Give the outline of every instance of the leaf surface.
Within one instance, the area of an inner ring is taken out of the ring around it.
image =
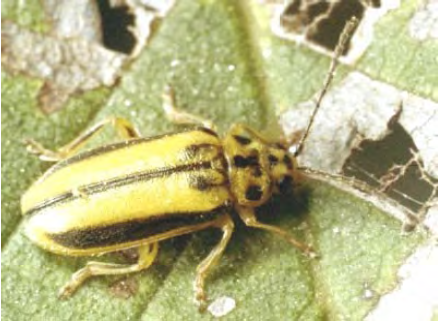
[[[329,63],[328,58],[273,36],[268,27],[268,14],[262,6],[244,1],[180,1],[162,23],[140,57],[124,70],[119,84],[113,88],[95,90],[77,96],[60,112],[45,117],[38,109],[35,100],[42,81],[2,72],[2,316],[6,320],[211,320],[212,315],[199,313],[193,302],[193,283],[196,266],[216,243],[219,234],[210,230],[163,242],[157,260],[149,270],[127,276],[138,288],[128,299],[118,297],[112,287],[126,277],[97,277],[89,282],[67,301],[59,301],[56,296],[58,290],[88,259],[56,256],[38,249],[24,236],[19,204],[20,194],[49,167],[26,152],[21,142],[29,136],[50,148],[61,146],[98,120],[114,115],[132,120],[146,137],[175,130],[175,126],[167,122],[161,109],[161,94],[166,83],[175,89],[179,106],[185,110],[213,120],[223,133],[231,123],[242,122],[276,137],[280,131],[276,125],[277,115],[286,108],[311,97],[320,87]],[[319,254],[318,259],[309,259],[275,236],[237,224],[236,232],[220,263],[206,283],[210,299],[226,295],[235,299],[237,307],[223,320],[362,320],[384,294],[392,290],[398,282],[397,271],[406,258],[429,239],[425,232],[417,231],[405,236],[401,236],[401,223],[368,203],[327,185],[309,181],[306,190],[294,200],[277,198],[261,210],[264,220],[285,229],[313,246]],[[428,70],[436,64],[431,43],[419,45],[400,32],[401,41],[392,36],[397,24],[404,25],[416,6],[411,0],[377,26],[377,37],[367,55],[354,69],[429,99],[436,99],[436,79]],[[5,17],[35,30],[44,30],[44,17],[27,13],[25,22],[18,12],[39,9],[35,3],[24,9],[11,1],[3,1],[2,6]],[[401,68],[400,46],[420,59],[409,60]],[[120,255],[114,254],[97,260],[125,262]],[[343,65],[338,71],[338,80],[351,70]],[[390,36],[394,41],[385,45]],[[93,143],[103,143],[104,137]]]

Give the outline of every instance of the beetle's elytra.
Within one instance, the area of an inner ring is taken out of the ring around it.
[[[180,123],[195,123],[203,125],[194,129],[148,138],[141,138],[136,129],[127,121],[119,118],[108,119],[99,123],[56,152],[45,149],[36,142],[29,141],[28,149],[43,160],[60,161],[47,171],[23,196],[21,202],[22,211],[27,218],[26,233],[31,240],[44,249],[54,253],[73,256],[94,255],[132,248],[139,248],[139,259],[136,264],[124,266],[117,264],[90,262],[75,274],[59,294],[64,297],[69,296],[91,275],[122,274],[146,269],[153,261],[158,249],[159,241],[213,227],[221,229],[223,233],[221,241],[198,267],[195,285],[196,299],[201,303],[205,302],[204,280],[223,252],[233,232],[234,225],[230,215],[234,210],[248,226],[264,229],[278,234],[303,251],[308,253],[310,248],[297,241],[282,229],[256,221],[254,209],[263,204],[275,193],[288,189],[295,181],[295,160],[282,145],[267,142],[251,129],[243,125],[233,125],[223,139],[210,127],[208,122],[174,109],[171,96],[166,96],[165,110],[170,118]],[[78,149],[89,139],[100,131],[107,124],[113,124],[123,137],[123,141],[78,153]]]

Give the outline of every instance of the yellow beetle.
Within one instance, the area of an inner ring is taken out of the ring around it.
[[[196,300],[202,305],[206,300],[203,283],[209,271],[219,259],[231,237],[234,227],[230,214],[235,211],[246,225],[271,231],[282,237],[304,252],[311,252],[310,248],[297,241],[282,229],[256,221],[254,209],[266,202],[272,194],[289,189],[295,181],[295,158],[283,146],[266,141],[251,129],[243,125],[233,125],[223,139],[219,137],[209,122],[175,109],[172,96],[169,91],[165,97],[164,109],[169,118],[179,123],[197,123],[199,128],[148,138],[141,138],[138,131],[128,121],[118,118],[113,118],[102,121],[56,152],[45,149],[34,141],[28,141],[28,150],[46,161],[58,161],[23,196],[21,202],[22,213],[27,217],[25,230],[28,237],[44,249],[57,254],[73,256],[90,256],[133,248],[138,248],[139,260],[135,265],[126,265],[91,262],[74,274],[69,282],[60,291],[60,297],[69,297],[89,276],[122,274],[139,271],[150,266],[158,251],[159,241],[213,227],[221,229],[223,233],[221,241],[198,267],[195,283]],[[77,153],[78,149],[107,124],[115,126],[124,141]]]
[[[142,138],[134,126],[124,119],[113,118],[102,121],[56,152],[47,150],[35,141],[28,141],[28,150],[46,161],[58,161],[22,196],[21,205],[23,214],[27,216],[26,233],[31,240],[43,248],[54,253],[73,256],[90,256],[137,247],[139,254],[138,263],[131,265],[126,265],[91,262],[74,274],[71,279],[60,291],[60,297],[68,297],[88,278],[95,275],[114,275],[135,272],[149,268],[158,252],[158,242],[177,236],[211,228],[220,228],[223,233],[220,242],[197,267],[195,286],[196,299],[202,308],[206,301],[204,284],[209,271],[220,258],[230,239],[235,226],[230,214],[235,211],[247,226],[263,229],[277,234],[305,253],[314,254],[310,247],[299,242],[282,229],[258,221],[255,215],[255,209],[263,204],[275,193],[290,189],[296,181],[296,166],[295,157],[300,152],[321,102],[333,76],[337,61],[358,21],[353,17],[346,25],[335,53],[327,78],[307,127],[293,156],[283,145],[269,142],[245,125],[233,125],[223,138],[219,137],[210,122],[176,109],[170,88],[164,95],[164,110],[172,121],[183,124],[198,124],[199,128],[150,138]],[[113,125],[125,140],[80,153],[76,152],[107,124]]]

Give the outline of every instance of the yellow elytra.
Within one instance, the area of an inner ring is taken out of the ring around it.
[[[139,259],[136,264],[126,265],[91,262],[73,275],[71,279],[61,290],[60,295],[66,297],[73,293],[85,280],[94,275],[122,274],[139,271],[151,265],[158,250],[158,242],[177,236],[211,228],[220,228],[224,233],[219,243],[198,267],[195,284],[196,298],[202,307],[206,299],[204,284],[209,271],[219,259],[231,237],[234,227],[231,212],[236,212],[246,225],[271,231],[282,237],[304,252],[310,252],[310,248],[297,241],[285,231],[277,227],[259,222],[256,218],[254,210],[263,204],[275,193],[290,189],[295,180],[295,159],[281,144],[268,142],[253,130],[243,125],[234,124],[222,139],[207,122],[195,116],[177,111],[173,106],[172,96],[167,94],[164,106],[169,118],[179,123],[199,124],[197,128],[150,138],[142,138],[134,126],[124,119],[113,118],[102,121],[56,152],[45,149],[33,140],[28,142],[29,151],[39,155],[42,160],[60,161],[51,168],[23,195],[21,203],[23,214],[27,216],[26,233],[31,240],[44,249],[57,254],[76,256],[90,256],[132,248],[139,248]],[[78,153],[78,149],[108,124],[113,125],[123,137],[123,141]]]

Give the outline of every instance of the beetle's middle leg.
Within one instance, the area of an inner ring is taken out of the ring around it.
[[[204,290],[204,286],[205,280],[209,273],[212,267],[214,267],[217,263],[225,249],[231,237],[234,228],[234,224],[232,220],[229,215],[223,215],[220,219],[213,224],[213,227],[217,227],[221,229],[223,233],[222,238],[215,248],[211,251],[209,255],[199,264],[197,268],[197,272],[195,282],[195,286],[196,300],[198,303],[201,310],[205,308],[206,299],[206,295]]]
[[[201,125],[206,128],[213,130],[215,130],[215,125],[211,121],[204,119],[200,117],[180,110],[176,105],[174,93],[173,89],[169,86],[166,86],[164,90],[163,97],[163,109],[168,119],[172,122],[178,124],[196,124]]]
[[[105,126],[110,125],[114,127],[122,139],[128,139],[137,138],[141,136],[139,132],[132,123],[122,118],[116,117],[112,117],[103,120],[95,124],[95,125],[83,132],[73,140],[64,146],[55,151],[49,150],[45,148],[39,143],[33,140],[27,140],[26,143],[28,152],[38,155],[41,160],[45,161],[56,162],[71,156],[77,152],[82,147],[93,137],[97,135]]]
[[[148,268],[153,262],[158,252],[158,243],[154,243],[152,244],[143,245],[138,248],[139,254],[139,258],[137,263],[132,265],[117,264],[98,262],[88,262],[86,266],[74,273],[68,283],[60,289],[59,296],[61,298],[67,298],[73,293],[90,277],[100,275],[110,275],[125,274],[139,271]]]

